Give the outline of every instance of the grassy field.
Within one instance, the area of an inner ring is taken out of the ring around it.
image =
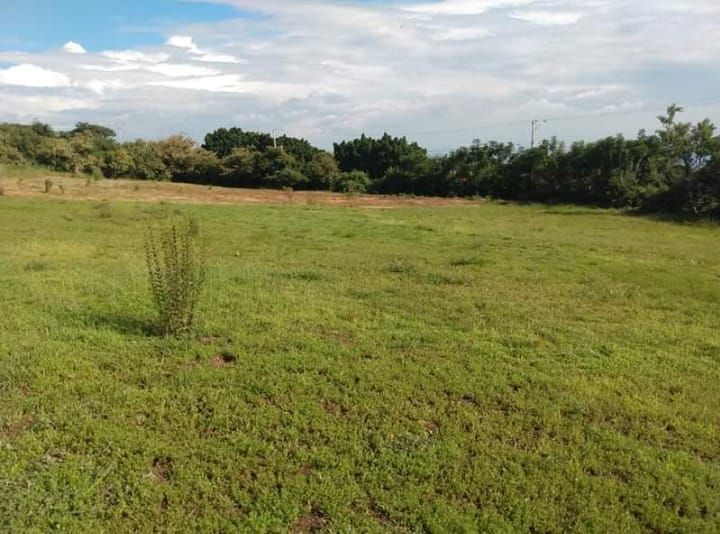
[[[485,204],[387,209],[305,205],[231,206],[88,202],[0,197],[0,531],[7,532],[47,531],[134,532],[158,531],[505,532],[720,532],[720,248],[718,227],[671,224],[589,209]],[[209,275],[197,333],[184,341],[148,335],[153,313],[146,285],[143,244],[144,229],[180,215],[197,218],[208,253]]]

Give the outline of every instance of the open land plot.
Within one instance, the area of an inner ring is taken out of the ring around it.
[[[213,205],[131,202],[69,201],[56,192],[40,198],[15,198],[8,185],[0,203],[0,526],[3,531],[51,530],[80,531],[357,531],[378,532],[567,531],[666,531],[711,532],[720,530],[720,234],[716,227],[672,224],[582,208],[471,204],[370,209],[300,203]],[[143,247],[145,230],[180,215],[198,220],[210,270],[196,333],[186,339],[166,339],[149,334],[153,313],[147,289]]]

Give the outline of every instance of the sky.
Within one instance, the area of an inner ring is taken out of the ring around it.
[[[619,133],[633,137],[641,127],[652,132],[657,126],[656,116],[671,102],[685,106],[684,120],[720,119],[720,0],[709,0],[333,0],[0,0],[0,122],[44,121],[62,130],[82,120],[112,126],[123,139],[156,138],[181,132],[200,141],[207,132],[222,126],[264,131],[281,130],[329,149],[333,141],[386,132],[413,139],[437,153],[480,139],[529,144],[531,119],[548,120],[539,125],[539,137],[557,136],[564,141],[589,140]]]

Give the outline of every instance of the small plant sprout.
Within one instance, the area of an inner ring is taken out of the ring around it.
[[[187,221],[181,222],[173,222],[164,229],[157,231],[149,231],[146,237],[146,256],[151,294],[158,314],[157,326],[161,334],[171,336],[179,336],[191,330],[195,320],[195,315],[205,278],[205,265],[197,250],[196,243],[198,229],[197,222]]]

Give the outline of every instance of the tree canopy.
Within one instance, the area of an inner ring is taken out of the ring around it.
[[[236,187],[277,187],[354,192],[448,196],[483,196],[520,201],[569,202],[691,214],[720,216],[720,139],[713,124],[707,119],[696,124],[679,121],[682,108],[672,104],[659,119],[659,128],[651,134],[641,130],[635,139],[614,136],[592,142],[578,142],[567,145],[555,139],[544,140],[534,147],[525,150],[509,143],[476,141],[440,157],[431,157],[423,147],[404,138],[386,134],[376,139],[365,135],[334,144],[332,155],[305,140],[284,135],[275,139],[268,133],[241,130],[236,127],[218,129],[206,135],[202,147],[186,136],[173,136],[157,141],[119,142],[113,129],[80,121],[71,131],[57,132],[47,124],[0,124],[0,165],[41,165],[54,170],[115,178],[123,177],[150,180],[169,180]]]

